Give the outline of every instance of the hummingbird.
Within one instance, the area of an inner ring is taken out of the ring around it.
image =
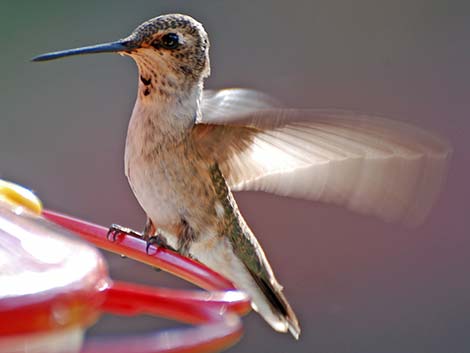
[[[80,54],[115,53],[131,57],[138,65],[138,93],[129,124],[125,147],[125,172],[132,190],[148,218],[142,234],[114,224],[110,230],[141,236],[148,242],[167,247],[197,260],[225,276],[251,297],[253,308],[278,332],[289,332],[297,339],[300,334],[300,325],[295,313],[287,300],[260,244],[242,216],[233,195],[233,191],[254,190],[336,204],[364,214],[374,215],[384,220],[414,225],[423,222],[441,189],[451,154],[450,143],[433,134],[407,124],[378,116],[332,109],[288,109],[266,94],[248,89],[203,90],[204,81],[210,74],[208,35],[201,24],[190,16],[179,14],[160,15],[142,23],[128,37],[112,42],[35,56],[34,61],[42,61]]]

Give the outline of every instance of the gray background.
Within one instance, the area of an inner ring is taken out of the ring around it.
[[[245,193],[237,196],[242,211],[260,239],[285,290],[302,323],[303,333],[299,342],[273,331],[254,313],[245,318],[246,335],[231,352],[272,352],[369,353],[470,352],[470,292],[469,187],[470,171],[469,130],[470,34],[469,7],[465,1],[345,1],[336,0],[304,1],[1,1],[0,6],[0,163],[0,177],[17,181],[34,189],[48,207],[106,225],[117,222],[140,229],[145,219],[132,195],[123,174],[124,139],[137,85],[136,70],[132,60],[114,55],[89,56],[42,64],[29,63],[28,59],[39,53],[116,39],[125,36],[142,21],[163,13],[184,12],[203,22],[211,38],[212,75],[206,87],[246,86],[263,90],[296,107],[334,107],[383,113],[440,133],[452,142],[455,152],[447,183],[428,221],[417,229],[408,229],[352,213],[336,207],[256,193]],[[112,277],[179,287],[187,286],[181,281],[110,255]],[[156,319],[133,319],[105,317],[89,334],[149,330],[170,324]]]

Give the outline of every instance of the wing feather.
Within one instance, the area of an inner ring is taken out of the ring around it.
[[[415,224],[421,223],[429,212],[438,194],[445,176],[452,149],[446,141],[430,133],[407,124],[375,116],[338,110],[319,110],[280,109],[275,101],[256,91],[234,89],[208,93],[202,104],[202,118],[194,130],[195,139],[202,155],[217,161],[229,185],[234,191],[255,190],[337,204],[362,213],[374,215],[384,220]]]

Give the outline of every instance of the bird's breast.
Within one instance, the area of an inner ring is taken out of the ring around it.
[[[201,159],[188,141],[184,141],[176,145],[171,143],[160,145],[154,143],[143,135],[139,135],[129,130],[126,144],[125,161],[126,174],[132,189],[138,201],[147,214],[158,227],[169,228],[184,221],[188,223],[196,233],[210,232],[217,232],[220,224],[217,206],[216,193],[209,174],[210,166],[207,161]]]

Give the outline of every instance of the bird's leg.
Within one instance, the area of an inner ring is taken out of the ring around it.
[[[144,232],[138,232],[129,228],[116,224],[112,224],[109,229],[107,235],[108,240],[115,241],[117,236],[120,234],[128,235],[130,236],[148,241],[151,237],[156,231],[156,229],[151,221],[148,217],[143,231]]]
[[[149,217],[147,217],[146,223],[143,231],[142,238],[148,243],[150,238],[156,233],[156,228],[153,223]]]
[[[169,245],[164,235],[162,235],[160,231],[157,230],[153,224],[150,219],[148,219],[144,232],[144,239],[146,240],[147,244],[146,250],[148,254],[148,251],[150,246],[155,244],[159,247],[161,247],[175,251],[176,251],[174,248]],[[150,228],[150,230],[147,229]]]
[[[166,243],[166,239],[162,236],[158,234],[157,230],[153,223],[149,217],[147,217],[146,225],[145,225],[142,237],[146,242],[147,243],[146,250],[147,255],[150,245],[156,243],[160,246],[161,246],[165,247]],[[158,272],[162,270],[161,269],[157,267],[153,267],[154,270]],[[165,243],[165,245],[161,244]],[[168,245],[167,248],[169,248]]]
[[[110,240],[115,241],[117,236],[120,234],[123,234],[145,240],[147,244],[146,249],[147,255],[150,245],[155,244],[159,246],[174,250],[171,246],[168,245],[166,240],[164,236],[158,234],[156,228],[150,218],[147,217],[146,223],[144,229],[142,233],[132,230],[132,229],[115,224],[112,224],[108,231],[107,235],[107,239]],[[154,267],[155,271],[161,271],[161,269]]]
[[[117,236],[120,234],[122,234],[141,239],[148,241],[148,240],[155,231],[153,224],[148,217],[143,231],[144,232],[139,232],[127,227],[122,226],[117,224],[112,224],[109,229],[107,235],[107,239],[110,240],[115,241]]]
[[[143,239],[143,234],[126,227],[116,224],[112,224],[109,229],[107,235],[107,239],[112,241],[114,242],[119,234],[129,235],[133,237],[139,238]]]
[[[117,224],[112,224],[108,231],[107,236],[108,240],[115,241],[117,236],[120,234],[123,234],[145,240],[147,244],[146,250],[148,254],[149,246],[154,244],[160,247],[163,247],[175,251],[175,249],[169,245],[165,237],[161,234],[157,230],[150,218],[147,219],[143,232],[138,232],[129,228],[121,226]]]
[[[109,229],[107,233],[107,239],[112,241],[113,243],[116,239],[116,238],[119,234],[123,234],[128,235],[139,238],[142,238],[142,234],[138,233],[138,232],[126,227],[121,226],[117,224],[112,224]],[[121,255],[122,258],[126,258],[126,256],[122,254]]]
[[[146,253],[149,254],[149,247],[154,244],[155,244],[159,247],[170,249],[174,251],[174,249],[168,244],[166,239],[156,228],[150,218],[148,218],[144,229],[143,235],[143,239],[146,240],[147,245],[146,248]],[[162,270],[157,267],[153,267],[154,270],[158,272]]]

